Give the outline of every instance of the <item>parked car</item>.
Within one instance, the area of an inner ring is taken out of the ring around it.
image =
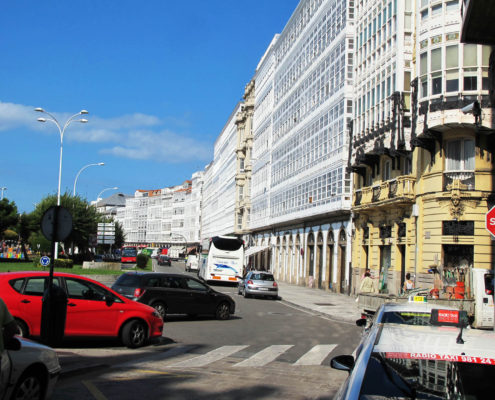
[[[356,358],[352,355],[340,355],[331,359],[332,368],[349,372],[349,375],[333,399],[371,399],[400,398],[429,399],[450,399],[454,398],[485,399],[493,390],[493,379],[495,375],[495,337],[493,332],[474,329],[463,329],[467,324],[467,315],[465,311],[439,309],[431,311],[430,324],[421,326],[396,323],[374,324],[365,339],[362,350]]]
[[[157,259],[157,264],[161,266],[171,266],[171,260],[169,256],[165,255],[161,254],[163,255],[159,255]]]
[[[246,298],[250,296],[255,296],[270,297],[274,299],[278,299],[278,285],[272,273],[264,271],[249,271],[245,277],[239,282],[238,287],[238,294],[241,295],[241,294]]]
[[[50,398],[60,373],[61,367],[56,352],[51,348],[20,337],[17,337],[5,343],[6,350],[1,355],[1,368],[0,399],[35,399],[40,400]]]
[[[131,299],[154,307],[164,320],[168,314],[186,314],[191,316],[204,315],[214,315],[217,319],[226,320],[235,312],[235,302],[230,296],[216,291],[204,283],[195,278],[186,275],[162,273],[128,272],[119,277],[112,287],[118,293]]]
[[[65,273],[54,273],[54,284],[63,289],[67,295],[67,311],[65,327],[65,337],[84,337],[95,336],[120,338],[125,345],[131,348],[139,347],[145,344],[148,339],[162,336],[163,321],[159,314],[151,307],[131,301],[98,282],[82,276]],[[0,273],[0,292],[4,301],[20,327],[22,336],[40,337],[41,321],[42,297],[48,285],[48,272],[26,271]]]

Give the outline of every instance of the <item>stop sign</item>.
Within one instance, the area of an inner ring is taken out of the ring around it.
[[[485,222],[486,222],[485,226],[488,231],[494,236],[495,236],[495,206],[494,206],[486,213]]]

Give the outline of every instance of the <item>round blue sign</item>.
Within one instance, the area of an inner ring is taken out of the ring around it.
[[[48,266],[50,263],[50,258],[48,256],[44,256],[40,258],[40,264],[43,266]]]

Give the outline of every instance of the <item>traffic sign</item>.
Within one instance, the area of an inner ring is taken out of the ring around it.
[[[59,241],[63,241],[69,236],[72,231],[73,226],[73,222],[72,217],[70,213],[66,208],[59,206],[52,206],[46,210],[42,217],[41,224],[41,230],[46,239],[50,240]],[[55,229],[55,219],[57,219],[57,226]]]
[[[494,206],[486,213],[485,222],[486,222],[485,226],[487,230],[491,233],[491,235],[495,236],[495,206]]]
[[[42,256],[40,259],[40,264],[44,267],[48,266],[50,263],[50,258],[47,256]]]

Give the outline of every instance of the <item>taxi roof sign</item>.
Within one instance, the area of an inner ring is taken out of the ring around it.
[[[430,324],[438,326],[448,326],[463,327],[467,326],[468,317],[466,311],[458,310],[433,309],[431,311]]]
[[[410,297],[409,295],[408,301],[411,303],[426,303],[427,301],[427,300],[426,296],[422,296],[412,295]]]

